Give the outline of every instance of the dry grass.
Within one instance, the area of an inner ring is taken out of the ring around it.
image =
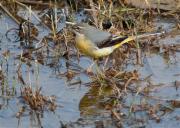
[[[26,5],[32,5],[34,8],[37,7],[32,1],[24,1],[19,3],[15,0],[10,0],[1,2],[0,8],[19,25],[19,29],[9,30],[6,35],[10,32],[15,30],[21,42],[22,53],[14,58],[19,59],[20,63],[24,63],[30,67],[32,62],[37,62],[43,65],[48,66],[54,70],[60,70],[60,59],[66,59],[66,69],[65,73],[57,73],[59,78],[65,77],[70,81],[78,74],[82,74],[82,68],[77,66],[79,64],[73,65],[70,60],[78,59],[76,50],[74,46],[74,36],[72,33],[72,26],[65,25],[58,31],[58,26],[62,21],[62,24],[67,24],[61,19],[63,18],[62,13],[59,15],[57,3],[53,4],[45,3],[38,3],[38,7],[41,6],[40,10],[42,14],[40,18]],[[150,43],[157,39],[147,39],[143,41],[135,41],[135,43],[129,44],[117,50],[110,56],[106,66],[99,64],[99,70],[90,74],[85,74],[92,79],[91,80],[90,84],[95,88],[97,93],[104,94],[103,89],[107,87],[111,88],[113,93],[109,96],[113,103],[109,105],[106,104],[104,108],[111,110],[112,117],[119,122],[122,123],[122,119],[125,114],[121,113],[120,107],[123,108],[128,109],[131,114],[141,111],[145,111],[148,116],[158,122],[160,121],[161,116],[158,115],[158,112],[162,111],[162,105],[165,112],[170,108],[163,106],[164,102],[168,102],[165,98],[163,103],[159,102],[161,99],[148,95],[152,90],[151,85],[142,88],[135,84],[135,83],[143,81],[140,78],[140,73],[135,70],[133,71],[124,71],[125,67],[129,65],[142,65],[142,57],[147,49],[148,50],[153,53],[158,53],[162,50],[163,57],[168,61],[170,55],[175,56],[175,53],[180,51],[179,49],[179,45],[165,45],[161,46],[157,43]],[[87,16],[86,22],[99,28],[117,35],[137,35],[140,33],[151,32],[157,29],[153,25],[153,17],[160,15],[154,9],[139,9],[127,6],[123,1],[100,0],[96,1],[91,0],[89,1],[79,1],[80,4],[76,3],[71,3],[68,8],[71,13],[67,13],[66,20],[75,22],[76,18],[74,12],[79,10],[78,8],[83,7],[85,11],[85,15]],[[54,96],[44,96],[40,88],[33,89],[31,86],[27,86],[27,82],[23,78],[22,74],[20,70],[21,67],[18,67],[17,72],[18,78],[20,83],[25,86],[21,87],[21,96],[25,102],[24,106],[28,106],[28,110],[35,111],[39,113],[42,113],[47,110],[55,112],[57,105]],[[5,90],[6,80],[6,74],[0,69],[0,81],[2,94],[12,94]],[[43,27],[43,29],[49,30],[47,35],[44,35],[40,40],[37,35],[40,34],[39,26],[33,22],[31,15],[33,15]],[[24,9],[28,10],[28,18],[20,17],[16,14],[19,6]],[[131,105],[126,105],[121,102],[126,99],[126,96],[133,94],[134,98]],[[145,102],[138,104],[134,104],[135,99],[140,95]],[[11,51],[7,51],[2,54],[7,63]],[[167,14],[173,17],[177,20],[179,20],[179,16],[175,13],[171,14],[163,12],[163,17]],[[26,107],[22,107],[17,114],[18,118],[27,110]],[[175,107],[179,107],[179,100],[176,100],[171,101],[171,105]],[[147,99],[155,100],[156,103],[152,105]],[[72,84],[82,84],[81,80]],[[49,11],[44,9],[49,5]],[[104,58],[100,62],[104,64],[105,60]],[[176,28],[179,29],[179,21]],[[16,10],[15,13],[11,10]],[[140,123],[143,120],[139,120]],[[148,0],[146,0],[147,4]],[[78,70],[74,70],[78,68]]]
[[[55,102],[55,97],[51,96],[45,96],[41,93],[41,89],[39,88],[34,90],[29,86],[25,87],[24,86],[21,90],[21,95],[25,102],[30,108],[31,110],[40,111],[38,112],[43,112],[45,110],[55,111],[55,110],[57,106]]]

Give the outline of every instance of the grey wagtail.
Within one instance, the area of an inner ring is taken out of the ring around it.
[[[127,37],[128,36],[122,37],[114,37],[108,32],[103,31],[87,24],[83,23],[80,25],[76,25],[79,31],[75,30],[74,31],[75,35],[76,34],[75,40],[76,44],[76,46],[80,52],[95,59],[101,58],[102,57],[107,56],[113,52],[114,50],[118,48],[124,44],[129,42],[130,41],[134,40],[151,36],[157,36],[162,34],[162,32],[160,33],[156,33],[144,34],[135,36],[131,36]]]

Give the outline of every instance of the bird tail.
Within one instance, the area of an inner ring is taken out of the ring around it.
[[[153,33],[144,34],[135,36],[130,36],[126,38],[122,41],[118,43],[117,44],[112,46],[113,49],[117,49],[118,48],[124,44],[129,43],[131,41],[143,38],[148,37],[155,36],[159,36],[165,33],[164,30],[163,32]]]

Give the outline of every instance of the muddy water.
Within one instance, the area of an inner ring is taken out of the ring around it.
[[[105,89],[90,88],[84,85],[83,84],[90,81],[89,77],[83,73],[78,74],[70,81],[65,77],[61,77],[54,69],[47,66],[32,62],[32,66],[30,67],[23,63],[21,68],[22,74],[26,82],[33,87],[39,86],[42,87],[42,93],[47,96],[54,95],[57,97],[57,103],[59,106],[54,113],[47,111],[45,111],[41,120],[41,125],[45,128],[49,128],[60,127],[62,122],[64,123],[75,122],[78,120],[86,120],[81,124],[86,124],[86,127],[95,127],[96,122],[100,120],[106,121],[103,123],[109,127],[115,127],[112,123],[109,113],[102,107],[103,101],[109,99],[105,99],[106,95],[108,96],[110,92]],[[1,56],[2,70],[6,73],[7,79],[7,84],[10,88],[14,85],[17,91],[15,96],[6,97],[2,95],[0,98],[0,102],[1,106],[0,111],[0,126],[5,128],[14,127],[39,127],[39,125],[36,116],[32,113],[30,115],[28,111],[24,113],[20,120],[16,118],[16,114],[19,110],[19,106],[22,105],[20,97],[20,84],[17,79],[17,67],[20,63],[19,60],[15,59],[16,55],[19,55],[22,51],[19,42],[13,42],[5,38],[6,31],[12,28],[18,28],[18,26],[8,18],[5,16],[0,17],[0,35],[1,39],[0,46],[0,51],[1,55],[7,50],[10,50],[10,57],[6,60]],[[180,80],[180,53],[176,52],[176,56],[172,55],[166,56],[161,53],[161,51],[157,53],[152,53],[147,51],[143,58],[143,66],[135,65],[130,65],[124,70],[131,71],[134,69],[138,70],[140,74],[141,80],[149,76],[148,80],[151,84],[156,86],[161,85],[155,88],[151,95],[156,96],[162,99],[179,99],[179,89],[174,88],[174,83]],[[179,108],[176,108],[173,112],[169,113],[163,117],[161,122],[157,123],[153,120],[149,120],[147,116],[142,113],[138,113],[133,120],[130,118],[126,120],[124,125],[125,127],[144,126],[151,128],[152,127],[179,127],[179,122],[176,117],[180,114]],[[179,31],[171,32],[175,24],[172,20],[158,19],[156,22],[157,27],[160,26],[164,29],[171,33],[164,38],[159,40],[160,45],[175,44],[180,44],[180,36]],[[126,103],[129,104],[136,103],[140,103],[142,99],[140,96],[128,95]],[[80,57],[80,63],[81,67],[86,68],[90,65],[91,61],[90,59],[85,57]],[[64,60],[60,59],[59,63],[60,65],[59,69],[61,73],[66,72],[66,65]],[[138,123],[134,121],[139,118],[143,119],[145,123]],[[81,80],[82,84],[70,85],[75,82]],[[147,86],[147,84],[141,83],[137,83],[137,86],[141,85],[143,87]],[[80,127],[78,124],[74,123],[74,127]],[[128,113],[127,108],[121,111]],[[77,60],[73,60],[74,63],[78,63]],[[10,38],[15,38],[12,34]]]
[[[180,77],[180,52],[179,54],[178,50],[174,56],[172,52],[168,55],[164,54],[162,49],[161,48],[159,52],[146,51],[144,57],[142,58],[143,64],[143,66],[134,66],[130,65],[127,70],[131,70],[135,69],[139,71],[141,75],[141,79],[147,78],[146,82],[140,82],[135,86],[139,86],[140,89],[153,86],[154,89],[152,89],[150,95],[159,99],[161,101],[156,101],[156,103],[150,99],[149,100],[145,99],[138,95],[128,95],[127,105],[128,104],[136,104],[136,105],[140,104],[145,101],[154,104],[162,104],[166,107],[168,107],[171,109],[175,109],[170,105],[164,102],[166,101],[175,100],[179,100],[180,96],[180,91],[178,87],[176,89],[177,82],[179,83]],[[167,113],[162,117],[160,122],[158,123],[153,120],[149,119],[147,119],[144,113],[140,112],[133,117],[138,120],[142,120],[143,121],[139,123],[138,124],[135,120],[134,124],[131,117],[129,121],[129,125],[125,125],[126,127],[135,126],[139,127],[144,126],[148,128],[157,127],[155,128],[168,127],[166,128],[174,127],[178,127],[179,123],[178,119],[177,118],[180,113],[180,110],[178,106],[174,111],[167,114]],[[170,45],[175,45],[180,44],[180,31],[176,29],[175,31],[173,30],[176,26],[174,21],[169,19],[156,19],[155,25],[160,26],[169,33],[165,38],[161,39],[158,41],[161,46]]]
[[[80,100],[84,95],[88,89],[86,86],[76,85],[78,86],[70,86],[70,81],[63,77],[61,79],[54,70],[46,66],[33,62],[31,67],[27,66],[27,65],[23,63],[21,67],[22,75],[27,83],[33,87],[40,86],[42,87],[42,93],[47,96],[54,95],[57,97],[57,103],[60,107],[59,106],[54,115],[52,112],[46,112],[42,120],[42,125],[47,128],[54,127],[59,127],[60,125],[59,121],[67,122],[72,121],[76,121],[79,117],[80,119],[79,104]],[[2,69],[7,76],[7,85],[11,88],[14,84],[17,91],[17,96],[7,97],[2,95],[0,98],[1,109],[0,110],[0,127],[8,128],[13,127],[18,127],[18,119],[16,118],[16,114],[19,110],[19,107],[22,105],[20,97],[20,90],[21,84],[17,80],[17,67],[21,64],[19,60],[14,57],[21,54],[22,50],[19,42],[13,42],[16,38],[17,34],[15,30],[10,37],[12,41],[8,40],[5,35],[8,30],[12,28],[18,28],[17,24],[16,24],[10,19],[3,15],[0,19],[0,34],[1,36],[0,49]],[[19,121],[19,127],[27,127],[31,126],[35,127],[39,125],[36,121],[36,116],[34,115],[29,116],[29,114],[27,111]],[[83,74],[79,74],[71,81],[76,81],[80,79],[83,82],[89,82],[89,78]],[[6,63],[6,61],[2,55],[7,50],[11,51]],[[65,63],[63,60],[59,62],[60,64],[62,73],[66,70]],[[82,67],[86,67],[83,64],[89,63],[88,59],[82,59]]]

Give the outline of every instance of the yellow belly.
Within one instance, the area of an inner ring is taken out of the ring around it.
[[[101,57],[106,56],[113,52],[114,49],[112,47],[108,47],[99,49],[95,44],[88,39],[83,36],[80,36],[76,37],[76,46],[80,52],[86,55],[96,59]]]

